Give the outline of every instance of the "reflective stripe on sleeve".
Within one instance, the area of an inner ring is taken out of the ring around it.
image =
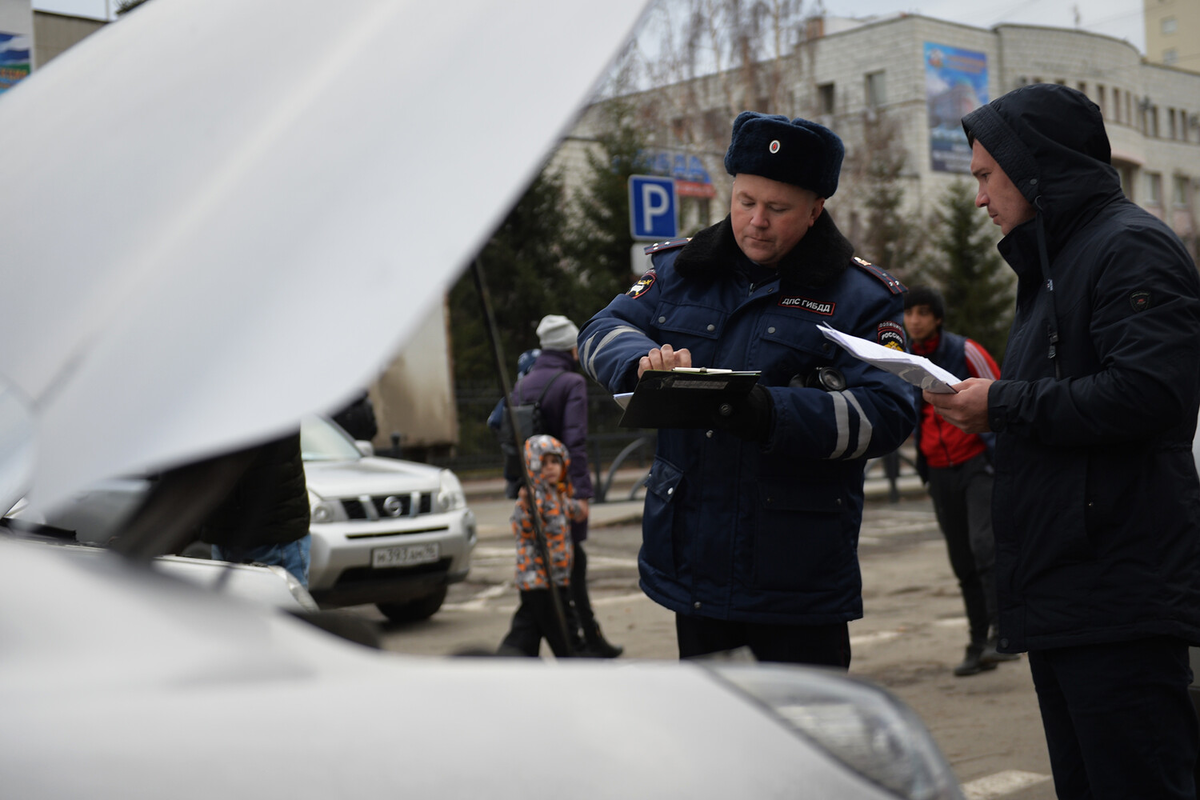
[[[837,440],[834,451],[830,454],[829,459],[838,459],[844,455],[849,445],[849,410],[847,402],[841,393],[830,393],[830,397],[833,402],[837,432]]]
[[[643,334],[640,330],[627,326],[621,326],[604,333],[603,337],[593,349],[592,344],[601,333],[594,334],[586,341],[581,360],[587,373],[594,379],[599,381],[595,368],[595,360],[602,350],[614,339],[623,334],[630,333]]]
[[[859,418],[858,448],[849,456],[852,460],[863,456],[870,444],[873,428],[860,403],[853,393],[849,389],[840,393],[846,396],[847,401],[854,406]]]

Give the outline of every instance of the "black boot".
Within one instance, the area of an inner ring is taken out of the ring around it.
[[[972,643],[967,646],[964,659],[953,671],[955,675],[960,677],[974,675],[984,671],[996,669],[996,663],[985,663],[982,657],[985,645],[981,643]]]
[[[997,637],[994,635],[990,637],[985,645],[980,658],[981,663],[987,665],[995,665],[1002,662],[1020,660],[1019,654],[1001,653],[997,651]]]
[[[604,637],[598,624],[593,622],[591,626],[583,628],[587,643],[587,654],[593,657],[602,658],[615,658],[623,654],[623,647],[609,643]]]

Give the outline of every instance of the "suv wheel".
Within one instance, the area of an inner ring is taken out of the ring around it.
[[[419,599],[402,603],[377,603],[377,607],[391,622],[414,622],[427,619],[439,610],[445,599],[447,591],[444,585],[434,593]]]

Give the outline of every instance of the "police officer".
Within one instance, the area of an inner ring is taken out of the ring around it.
[[[859,361],[824,339],[819,324],[903,350],[902,285],[885,272],[852,256],[853,249],[822,208],[836,189],[844,148],[836,134],[807,120],[744,111],[736,120],[724,165],[734,179],[729,217],[692,238],[650,248],[653,269],[586,324],[579,336],[580,360],[586,372],[614,393],[632,391],[644,370],[694,366],[760,371],[759,383],[728,417],[715,414],[711,428],[660,430],[655,461],[648,478],[639,567],[642,588],[650,598],[675,612],[680,656],[686,658],[746,646],[761,660],[849,667],[848,621],[862,616],[861,579],[857,557],[865,460],[894,450],[911,432],[916,417],[907,385],[897,377]]]

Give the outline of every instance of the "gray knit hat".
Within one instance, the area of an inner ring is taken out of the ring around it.
[[[576,346],[579,332],[578,327],[565,316],[557,315],[547,315],[539,323],[536,329],[542,350],[568,351]]]

